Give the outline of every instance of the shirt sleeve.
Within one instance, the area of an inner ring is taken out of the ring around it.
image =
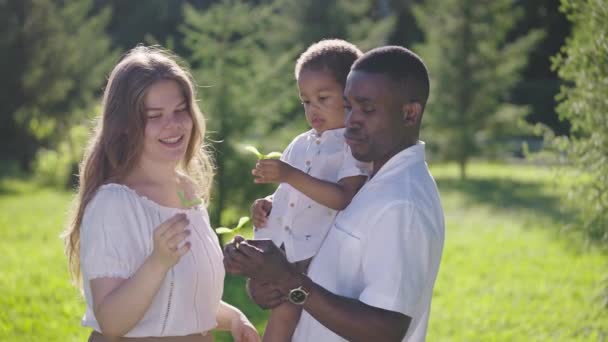
[[[286,163],[290,163],[293,147],[297,141],[300,137],[298,136],[290,142],[290,144],[286,147],[281,156],[280,160]]]
[[[362,262],[364,283],[364,288],[359,298],[363,302],[369,305],[391,311],[402,313],[410,317],[414,317],[414,313],[420,311],[416,308],[422,304],[425,290],[433,285],[435,272],[432,270],[434,257],[433,253],[438,250],[435,245],[440,242],[435,235],[430,224],[426,223],[419,209],[411,203],[395,203],[377,215],[379,219],[373,224],[374,230],[373,234],[369,234],[363,252]]]
[[[81,225],[80,247],[81,267],[82,274],[85,281],[97,278],[108,277],[129,278],[136,271],[139,266],[142,249],[139,245],[141,238],[137,238],[138,227],[132,226],[137,222],[133,218],[134,213],[133,206],[128,193],[123,189],[102,188],[86,206]]]
[[[354,176],[368,176],[371,172],[371,163],[367,163],[356,160],[352,155],[350,148],[345,142],[344,144],[343,155],[343,162],[341,167],[338,173],[338,180]]]

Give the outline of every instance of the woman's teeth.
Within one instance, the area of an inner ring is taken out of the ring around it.
[[[182,137],[183,136],[175,136],[177,137],[173,137],[162,139],[160,139],[161,142],[171,144],[178,142]]]

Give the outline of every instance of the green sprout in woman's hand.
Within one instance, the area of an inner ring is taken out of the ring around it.
[[[177,191],[177,194],[180,200],[182,207],[186,208],[190,208],[202,204],[202,200],[198,198],[193,198],[195,199],[189,200],[187,199],[184,192],[182,191]]]
[[[264,159],[277,159],[281,157],[283,155],[279,152],[271,152],[267,154],[263,154],[259,152],[257,148],[251,145],[248,145],[244,147],[244,149],[256,155],[259,160]]]
[[[246,223],[250,221],[250,218],[245,216],[240,218],[236,227],[232,228],[222,227],[216,228],[215,231],[218,234],[225,234],[235,232],[241,229]]]

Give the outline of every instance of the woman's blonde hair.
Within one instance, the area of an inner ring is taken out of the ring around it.
[[[102,114],[98,121],[92,137],[89,142],[79,169],[79,183],[78,192],[73,203],[71,217],[63,235],[70,273],[73,281],[77,286],[81,286],[80,261],[80,226],[82,221],[84,210],[100,186],[106,183],[123,179],[134,167],[138,161],[143,149],[144,130],[146,123],[144,100],[147,92],[151,85],[161,80],[173,80],[180,86],[194,124],[184,158],[179,165],[179,170],[189,176],[195,183],[198,196],[208,202],[214,170],[212,158],[204,142],[205,132],[205,121],[201,111],[196,102],[196,91],[191,74],[177,63],[177,58],[159,47],[150,47],[138,46],[126,54],[113,69],[104,92],[102,103]]]

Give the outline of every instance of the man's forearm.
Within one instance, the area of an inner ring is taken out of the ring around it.
[[[298,282],[309,290],[309,295],[302,308],[327,328],[349,341],[402,341],[407,331],[411,318],[403,314],[370,306],[358,300],[335,295],[318,285],[313,283],[308,277],[300,275],[300,281],[291,281],[287,287],[297,286]]]

